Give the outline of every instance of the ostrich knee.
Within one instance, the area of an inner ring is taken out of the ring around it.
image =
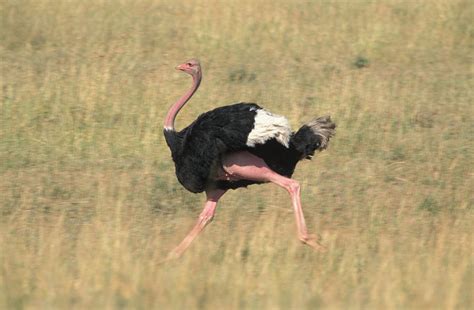
[[[300,195],[301,187],[298,181],[292,179],[288,179],[283,186],[289,193],[292,197]]]
[[[201,214],[199,216],[198,221],[200,225],[205,226],[213,220],[215,213],[215,206],[213,206],[209,208],[205,208]]]

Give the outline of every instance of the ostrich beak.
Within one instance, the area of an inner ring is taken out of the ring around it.
[[[184,71],[184,68],[185,64],[182,64],[177,66],[176,65],[175,69],[178,70]]]

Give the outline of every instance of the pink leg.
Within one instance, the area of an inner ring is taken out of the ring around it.
[[[293,208],[296,220],[298,237],[302,242],[316,249],[322,249],[323,247],[313,238],[309,236],[306,225],[301,204],[300,193],[300,186],[297,181],[283,176],[271,170],[262,159],[248,152],[237,152],[226,155],[223,159],[223,168],[226,173],[226,177],[230,179],[244,179],[257,181],[272,182],[286,189],[291,196]]]
[[[211,191],[206,192],[207,199],[204,208],[199,217],[197,222],[192,230],[188,234],[184,239],[174,250],[169,253],[167,260],[176,258],[180,257],[183,252],[189,247],[192,242],[199,234],[205,227],[205,226],[211,222],[214,216],[217,202],[220,198],[225,192],[225,190],[216,189]]]

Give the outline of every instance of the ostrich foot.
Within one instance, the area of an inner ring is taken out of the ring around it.
[[[168,262],[179,259],[182,255],[186,249],[186,248],[178,246],[179,247],[177,247],[168,253],[168,255],[163,259],[158,262],[158,264],[162,264]]]
[[[320,243],[319,240],[320,238],[315,235],[306,235],[304,236],[299,236],[299,240],[304,244],[309,246],[315,250],[318,251],[322,252],[326,252],[327,250],[327,248]]]

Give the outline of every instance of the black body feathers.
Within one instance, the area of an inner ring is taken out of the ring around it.
[[[180,183],[188,190],[195,193],[204,191],[208,186],[212,186],[212,177],[216,172],[222,155],[228,152],[239,151],[247,148],[246,143],[248,135],[253,128],[255,115],[257,110],[261,109],[258,105],[250,103],[240,103],[217,108],[202,114],[191,124],[178,133],[165,130],[165,138],[172,152],[172,156],[175,163],[177,177]]]
[[[316,150],[321,150],[327,147],[327,143],[334,133],[335,124],[327,117],[318,118],[306,124],[291,136],[288,147],[273,138],[268,139],[263,143],[252,146],[247,146],[247,140],[255,125],[255,119],[258,111],[263,109],[256,104],[250,103],[239,103],[222,107],[202,114],[190,125],[179,132],[164,130],[165,139],[172,152],[172,156],[175,163],[177,179],[188,190],[195,193],[204,191],[209,188],[232,189],[258,183],[250,180],[230,181],[216,180],[217,171],[221,166],[221,157],[227,153],[241,151],[247,151],[263,159],[272,170],[284,176],[291,177],[298,161],[305,158],[310,158]]]

